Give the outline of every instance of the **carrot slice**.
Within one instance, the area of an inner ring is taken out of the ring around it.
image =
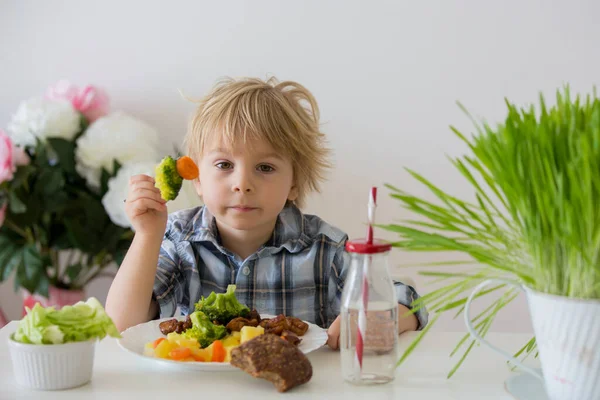
[[[177,348],[169,352],[169,357],[174,360],[183,360],[186,358],[191,356],[191,349],[183,347],[179,348]]]
[[[223,362],[226,356],[226,351],[221,341],[217,340],[213,342],[212,357],[211,361],[214,362]]]
[[[191,180],[196,179],[199,175],[199,171],[198,167],[192,159],[188,156],[182,156],[177,160],[176,165],[177,171],[182,178],[187,180]]]
[[[167,339],[161,337],[161,338],[156,339],[152,344],[152,348],[155,348],[163,341]]]

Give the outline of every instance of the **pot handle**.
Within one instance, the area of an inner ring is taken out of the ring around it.
[[[478,285],[469,296],[465,305],[464,316],[466,326],[471,336],[479,342],[483,344],[502,356],[517,366],[524,371],[543,381],[545,379],[538,371],[526,366],[511,355],[497,347],[493,345],[478,334],[472,324],[470,317],[470,308],[472,301],[478,293],[486,287],[493,284],[505,284],[516,288],[522,291],[525,291],[523,286],[519,284],[506,280],[498,279],[489,279]]]

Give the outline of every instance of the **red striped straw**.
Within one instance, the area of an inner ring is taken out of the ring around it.
[[[367,254],[364,258],[361,297],[361,303],[359,304],[358,317],[356,352],[356,357],[359,370],[362,371],[363,361],[364,340],[366,335],[367,325],[367,319],[368,299],[369,295],[368,290],[368,275],[370,266],[371,256]],[[377,189],[376,187],[372,187],[369,194],[368,211],[368,226],[366,242],[371,246],[373,243],[373,227],[375,216]]]

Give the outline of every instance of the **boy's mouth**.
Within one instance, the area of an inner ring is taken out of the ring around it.
[[[239,212],[249,212],[257,209],[256,207],[252,207],[243,205],[238,205],[230,207],[232,209]]]

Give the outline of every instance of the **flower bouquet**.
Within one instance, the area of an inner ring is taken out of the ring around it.
[[[6,132],[0,131],[0,282],[14,274],[15,289],[24,288],[29,299],[24,304],[31,307],[37,300],[46,306],[58,303],[75,303],[83,298],[82,289],[92,280],[106,273],[106,267],[114,263],[119,265],[128,249],[134,234],[124,211],[123,200],[126,196],[129,176],[141,173],[153,175],[154,167],[164,153],[171,152],[172,147],[166,151],[160,148],[158,132],[148,124],[123,112],[109,112],[108,97],[102,89],[90,85],[82,88],[62,81],[47,90],[44,96],[36,97],[22,102],[8,125]],[[168,207],[170,211],[190,205],[194,198],[189,194]],[[82,292],[74,297],[60,293],[65,290]],[[62,296],[62,300],[50,301],[53,296]]]

